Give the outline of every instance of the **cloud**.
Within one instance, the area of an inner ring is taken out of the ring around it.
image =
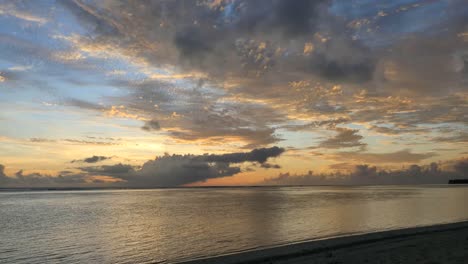
[[[110,165],[93,166],[89,167],[80,167],[79,169],[85,172],[86,172],[98,175],[115,176],[117,176],[125,174],[129,174],[135,171],[133,166],[119,163],[120,164]]]
[[[174,43],[182,58],[186,58],[196,65],[208,65],[199,61],[193,61],[193,57],[202,60],[218,60],[212,55],[219,55],[228,54],[227,46],[234,43],[242,38],[250,39],[257,34],[266,34],[278,35],[283,38],[300,38],[307,34],[315,33],[320,6],[328,1],[310,1],[300,0],[293,2],[281,0],[267,1],[261,0],[259,1],[235,1],[223,4],[222,8],[206,8],[196,5],[195,1],[183,3],[192,5],[192,12],[182,18],[179,9],[185,8],[178,3],[172,3],[168,5],[152,6],[158,11],[163,8],[172,10],[172,16],[166,15],[165,22],[172,25],[175,19],[179,19],[179,26],[175,32]],[[256,62],[244,57],[244,61],[251,66]],[[197,26],[189,22],[193,19],[198,22]]]
[[[149,3],[137,1],[133,4],[93,1],[78,1],[63,3],[89,32],[91,37],[75,35],[59,38],[72,45],[74,50],[86,52],[90,57],[114,57],[127,60],[137,67],[147,79],[136,83],[122,82],[120,87],[127,87],[130,93],[121,98],[108,98],[112,105],[124,105],[127,112],[145,120],[154,120],[165,125],[161,130],[177,141],[215,141],[222,137],[232,141],[244,141],[247,147],[262,146],[278,142],[281,138],[274,132],[298,115],[311,121],[321,115],[339,115],[353,122],[372,122],[374,131],[387,135],[426,132],[417,126],[421,124],[466,123],[466,100],[460,94],[466,85],[466,48],[459,36],[464,30],[464,14],[459,9],[460,1],[445,3],[445,10],[452,15],[446,19],[435,18],[433,22],[421,19],[417,8],[406,11],[405,16],[394,7],[389,7],[384,18],[374,15],[380,11],[377,7],[357,3],[351,8],[361,8],[365,20],[350,11],[345,2],[329,1],[247,1],[239,0],[217,2],[181,1],[158,1]],[[151,78],[170,68],[177,72],[166,76],[192,76],[184,79],[189,83],[199,83],[202,75],[202,84],[186,89],[175,83],[176,78]],[[429,14],[439,8],[435,2],[420,7]],[[341,83],[341,94],[330,94],[326,86],[332,87]],[[102,111],[102,106],[76,103],[84,108]],[[361,89],[368,92],[363,98],[353,98],[354,94]],[[310,84],[302,87],[288,87],[293,82]],[[267,102],[262,105],[245,102],[252,99]],[[226,104],[226,97],[239,99],[230,105]],[[363,27],[349,25],[359,25],[352,21],[367,21]],[[432,30],[430,35],[417,29]],[[312,47],[304,54],[305,45]],[[240,113],[239,109],[247,109],[247,113]],[[437,65],[429,70],[428,65]]]
[[[397,135],[406,133],[417,134],[422,133],[426,133],[430,132],[430,129],[424,128],[411,127],[401,128],[378,126],[374,125],[370,127],[370,129],[378,133],[386,135]]]
[[[312,72],[319,76],[335,80],[348,79],[358,80],[367,79],[372,75],[373,68],[366,48],[347,36],[345,26],[336,26],[339,36],[327,38],[315,36],[322,23],[337,23],[326,9],[329,5],[329,1],[278,1],[237,1],[221,3],[222,8],[210,8],[195,1],[170,1],[146,3],[147,9],[137,8],[137,3],[130,5],[122,2],[117,9],[112,3],[88,2],[76,1],[66,6],[83,24],[91,28],[97,37],[93,38],[93,47],[113,45],[118,45],[119,52],[144,60],[147,65],[169,65],[184,66],[186,71],[201,71],[216,79],[232,76],[257,82],[266,85],[270,82],[262,78],[256,78],[258,73],[272,72],[276,76],[281,76],[280,81],[286,84],[290,81],[289,75],[308,75]],[[318,42],[315,44],[317,53],[306,58],[302,55],[304,43]],[[301,44],[296,46],[291,44],[291,37]],[[158,48],[154,50],[147,43],[154,43]],[[154,20],[159,23],[159,27],[153,25]],[[153,52],[147,52],[150,47]]]
[[[447,184],[449,179],[462,178],[466,176],[468,160],[464,159],[453,161],[454,165],[450,168],[444,170],[440,168],[439,164],[435,163],[431,163],[423,166],[417,165],[411,165],[405,169],[393,170],[378,169],[378,167],[366,165],[355,165],[352,171],[345,173],[340,172],[324,174],[315,174],[311,171],[304,175],[292,175],[288,173],[280,173],[277,177],[265,179],[263,184],[268,185],[392,185],[396,184],[401,185],[410,184]]]
[[[284,37],[295,37],[315,31],[317,26],[318,16],[320,9],[320,5],[326,4],[327,1],[321,0],[315,1],[299,0],[294,2],[279,0],[269,1],[261,0],[253,2],[248,1],[237,3],[241,9],[239,16],[236,20],[237,25],[240,31],[251,31],[264,32],[275,31],[284,35]]]
[[[466,57],[467,50],[463,43],[457,39],[455,33],[443,34],[445,40],[440,42],[440,35],[428,36],[405,39],[395,45],[391,53],[381,61],[381,67],[379,70],[383,80],[380,84],[383,88],[387,88],[391,87],[401,93],[418,94],[423,93],[437,95],[446,95],[449,90],[456,91],[463,90],[466,74],[463,69],[465,66],[464,61]],[[454,25],[448,30],[454,30]],[[426,56],[429,52],[432,56]]]
[[[432,152],[424,153],[413,153],[408,149],[404,149],[399,151],[394,152],[382,153],[360,152],[339,152],[332,154],[332,158],[338,160],[351,160],[356,162],[369,163],[417,163],[422,161],[422,160],[436,156],[437,154]]]
[[[159,131],[163,132],[178,142],[211,141],[239,142],[244,143],[246,148],[265,146],[279,141],[281,139],[274,133],[275,129],[271,127],[272,123],[282,120],[276,111],[267,105],[254,103],[244,103],[223,99],[220,94],[205,85],[203,80],[199,80],[190,87],[185,89],[177,88],[174,84],[158,80],[146,80],[141,82],[129,82],[121,81],[114,83],[120,87],[131,89],[129,94],[119,99],[118,105],[125,105],[125,111],[139,117],[143,120],[150,120],[145,122],[143,129],[153,131],[159,127]]]
[[[73,163],[78,162],[91,163],[95,163],[101,161],[108,160],[106,159],[111,159],[111,157],[101,156],[97,156],[96,155],[80,160],[74,160],[70,162]]]
[[[338,81],[345,81],[356,82],[360,83],[370,81],[373,77],[375,67],[375,63],[372,58],[364,56],[357,61],[350,61],[334,59],[330,59],[325,55],[318,55],[315,59],[312,67],[317,69],[318,73],[323,77],[329,80]],[[331,53],[334,49],[329,48]],[[352,49],[358,49],[357,47]],[[354,52],[351,49],[350,52]],[[360,48],[364,50],[366,49]]]
[[[34,67],[31,65],[16,65],[18,66],[13,66],[8,68],[8,70],[13,71],[17,71],[21,72],[30,70]]]
[[[260,167],[268,169],[272,168],[276,169],[280,169],[281,167],[280,165],[276,164],[265,163],[261,163]]]
[[[204,181],[209,179],[232,176],[241,172],[241,167],[230,165],[248,162],[257,162],[263,164],[270,158],[277,157],[283,153],[284,149],[277,147],[269,148],[255,149],[249,152],[230,153],[226,154],[196,155],[165,155],[146,162],[139,168],[124,164],[108,165],[88,167],[80,167],[82,171],[96,175],[106,175],[126,181],[118,184],[121,186],[132,187],[170,187]]]
[[[101,105],[89,102],[83,100],[75,99],[69,99],[64,102],[68,105],[77,107],[90,110],[102,111],[105,110],[105,107]]]
[[[335,149],[342,148],[359,147],[364,148],[367,144],[361,142],[362,136],[356,133],[360,131],[356,129],[342,128],[338,127],[334,129],[338,132],[338,134],[321,142],[318,147],[322,148],[326,148]]]
[[[19,72],[14,71],[10,69],[6,70],[0,70],[0,83],[5,82],[17,81],[21,79],[22,78],[24,74]]]
[[[31,13],[27,11],[18,9],[14,4],[3,4],[1,5],[0,6],[0,15],[6,15],[14,17],[18,19],[24,20],[24,21],[37,23],[41,25],[46,23],[47,19],[36,15]]]
[[[313,130],[323,127],[330,129],[334,129],[339,124],[341,124],[351,122],[351,119],[347,117],[339,117],[337,118],[333,118],[324,120],[320,120],[304,123],[306,124],[296,125],[288,125],[281,127],[285,129],[286,129],[290,131]]]
[[[45,143],[56,142],[56,140],[49,139],[43,138],[30,138],[29,141],[37,143]]]
[[[120,143],[117,143],[115,139],[107,137],[106,138],[86,137],[89,139],[93,139],[91,140],[73,139],[69,138],[65,139],[59,139],[37,138],[30,138],[29,141],[35,143],[54,143],[59,142],[71,144],[76,145],[93,145],[102,146],[117,145]],[[101,139],[102,140],[97,140],[97,139]]]
[[[84,145],[100,145],[105,146],[114,145],[118,145],[118,143],[110,141],[93,141],[89,140],[71,139],[62,139],[61,141],[71,144]]]
[[[468,122],[467,118],[465,114],[468,109],[466,107],[466,95],[459,93],[447,96],[433,97],[427,97],[423,94],[415,98],[401,96],[397,97],[391,96],[384,98],[367,91],[354,95],[356,102],[347,107],[353,110],[350,116],[352,122],[368,123],[368,129],[383,135],[395,136],[396,135],[401,135],[397,140],[418,140],[442,142],[453,140],[459,140],[463,141],[463,135],[456,131],[443,132],[437,127],[441,124],[457,127],[465,127]],[[430,132],[435,134],[432,139],[428,136]],[[419,135],[413,139],[409,139],[413,135]]]
[[[9,180],[9,179],[4,172],[5,167],[3,166],[5,165],[0,164],[0,186],[2,186],[6,184]]]
[[[433,138],[432,141],[437,142],[459,143],[468,143],[468,133],[464,132],[460,132],[452,136],[441,136]]]
[[[262,163],[266,162],[268,158],[277,157],[281,155],[285,150],[282,148],[276,147],[255,149],[249,152],[245,152],[224,154],[218,155],[214,154],[210,155],[203,155],[194,157],[193,159],[208,162],[219,162],[232,163],[253,162],[257,162]]]
[[[342,163],[338,163],[329,165],[328,167],[333,170],[346,171],[350,171],[354,170],[355,166],[355,165],[349,163],[343,162]]]
[[[4,170],[5,167],[0,163],[0,187],[5,188],[28,188],[67,187],[81,187],[92,186],[95,179],[87,175],[81,174],[72,174],[68,173],[60,174],[56,176],[46,175],[38,173],[24,174],[22,170],[18,171],[14,176],[9,176],[5,175]]]
[[[126,181],[124,185],[132,187],[173,187],[196,182],[205,181],[208,179],[231,176],[242,171],[239,167],[231,167],[229,163],[219,162],[209,162],[193,160],[193,159],[182,156],[166,156],[144,163],[141,169],[131,174],[112,175]]]
[[[468,159],[464,159],[466,160],[462,160],[456,163],[455,162],[454,168],[461,176],[466,177],[468,174]]]
[[[50,12],[51,5],[21,2],[0,6],[6,27],[0,38],[0,48],[6,63],[0,74],[0,85],[7,91],[5,103],[14,102],[15,96],[31,97],[28,87],[53,86],[57,90],[36,96],[59,100],[54,107],[34,107],[35,111],[51,111],[74,106],[83,111],[95,111],[106,118],[123,117],[143,123],[141,127],[129,125],[124,128],[159,132],[145,133],[145,137],[156,136],[175,148],[177,144],[222,146],[250,149],[270,146],[284,140],[292,145],[302,144],[306,134],[318,134],[327,130],[337,132],[316,145],[324,151],[353,149],[333,156],[346,162],[398,163],[417,162],[436,155],[430,152],[416,153],[408,150],[392,153],[363,152],[368,143],[370,149],[379,149],[374,140],[365,140],[364,135],[378,133],[379,142],[392,140],[396,145],[466,143],[466,136],[461,133],[468,123],[467,113],[468,55],[466,44],[466,9],[463,0],[439,1],[423,1],[402,12],[398,3],[386,5],[368,5],[367,1],[245,0],[221,1],[152,1],[136,0],[129,2],[75,0],[62,2]],[[51,142],[81,145],[114,145],[113,141],[85,138],[46,139],[30,138],[35,144]],[[12,65],[26,65],[34,65],[32,71],[13,71]],[[57,22],[41,26],[40,13]],[[39,30],[38,36],[53,36],[48,39],[37,38],[30,34],[31,28]],[[96,119],[80,122],[94,131]],[[443,132],[437,128],[441,126],[457,127],[458,131]],[[119,124],[118,133],[123,133],[122,120],[108,119]],[[75,89],[90,91],[84,98]],[[75,118],[85,118],[82,114],[73,109]],[[31,108],[30,101],[18,107]],[[64,31],[67,27],[81,30]],[[61,89],[63,82],[67,82],[66,89]],[[333,157],[327,153],[322,158]]]
[[[157,131],[161,129],[159,122],[155,120],[145,121],[145,123],[143,127],[142,125],[142,129],[146,131]]]
[[[213,50],[212,43],[205,40],[210,36],[203,36],[204,32],[194,28],[188,28],[176,33],[174,40],[174,44],[179,50],[182,56],[190,59],[197,58],[201,59],[203,55]]]

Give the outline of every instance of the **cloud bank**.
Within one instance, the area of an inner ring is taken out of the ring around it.
[[[100,181],[88,176],[88,175],[68,173],[66,172],[60,174],[56,176],[48,175],[38,173],[24,174],[22,170],[18,171],[14,176],[7,176],[4,172],[5,167],[0,163],[0,188],[49,188],[72,187],[83,187],[96,186]]]
[[[375,166],[365,165],[358,165],[350,166],[346,164],[340,164],[336,168],[340,169],[352,167],[352,171],[347,173],[340,172],[324,174],[315,174],[310,170],[308,174],[302,175],[292,175],[288,173],[280,173],[277,177],[265,179],[262,184],[269,185],[400,185],[423,184],[447,184],[449,179],[466,178],[468,174],[468,159],[454,160],[447,168],[442,169],[438,163],[432,163],[422,166],[414,164],[404,169],[392,170],[379,169]]]
[[[97,171],[100,173],[115,177],[125,181],[125,185],[135,187],[165,187],[185,185],[186,184],[205,181],[209,179],[232,176],[241,172],[241,167],[232,165],[247,162],[257,162],[263,164],[270,158],[279,157],[285,150],[278,147],[255,149],[249,152],[244,152],[215,155],[166,155],[146,162],[138,169],[125,171],[126,168],[122,165],[117,165],[119,169],[117,173],[114,167],[103,167],[104,171]]]
[[[98,184],[102,186],[102,180],[98,180],[100,176],[107,176],[118,182],[108,183],[107,186],[120,187],[141,188],[164,187],[174,187],[197,182],[202,182],[213,178],[228,177],[240,173],[242,170],[240,166],[234,166],[234,164],[241,164],[247,162],[265,164],[264,168],[276,168],[276,166],[266,163],[267,159],[278,157],[285,151],[283,148],[276,147],[255,149],[249,152],[243,152],[223,154],[217,155],[213,154],[197,155],[165,155],[146,162],[141,166],[134,166],[126,164],[122,164],[94,166],[83,166],[78,168],[81,172],[73,174],[68,173],[63,175],[54,176],[37,174],[37,173],[25,175],[21,171],[16,173],[14,177],[5,176],[3,164],[0,168],[0,187],[45,187],[87,185],[92,186]],[[100,160],[101,156],[94,156],[82,161],[89,163],[94,163]]]

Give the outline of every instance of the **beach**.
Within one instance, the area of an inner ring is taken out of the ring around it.
[[[468,221],[464,222],[394,230],[366,234],[352,235],[305,242],[269,248],[249,251],[203,259],[181,262],[187,264],[218,264],[251,263],[286,264],[320,263],[335,264],[362,263],[422,263],[426,264],[447,263],[468,263]]]

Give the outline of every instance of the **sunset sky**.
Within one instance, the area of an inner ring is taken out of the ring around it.
[[[414,163],[429,171],[431,161],[439,165],[431,171],[467,171],[468,137],[468,5],[466,0],[333,0],[311,1],[247,0],[87,1],[10,1],[0,0],[0,187],[75,186],[127,186],[145,187],[191,185],[236,185],[265,183],[269,178],[317,176],[354,173],[364,164],[379,171],[407,170]]]

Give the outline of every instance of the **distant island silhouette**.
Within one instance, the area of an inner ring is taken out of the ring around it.
[[[451,181],[450,179],[448,183],[451,184],[468,184],[468,179],[452,179]]]

